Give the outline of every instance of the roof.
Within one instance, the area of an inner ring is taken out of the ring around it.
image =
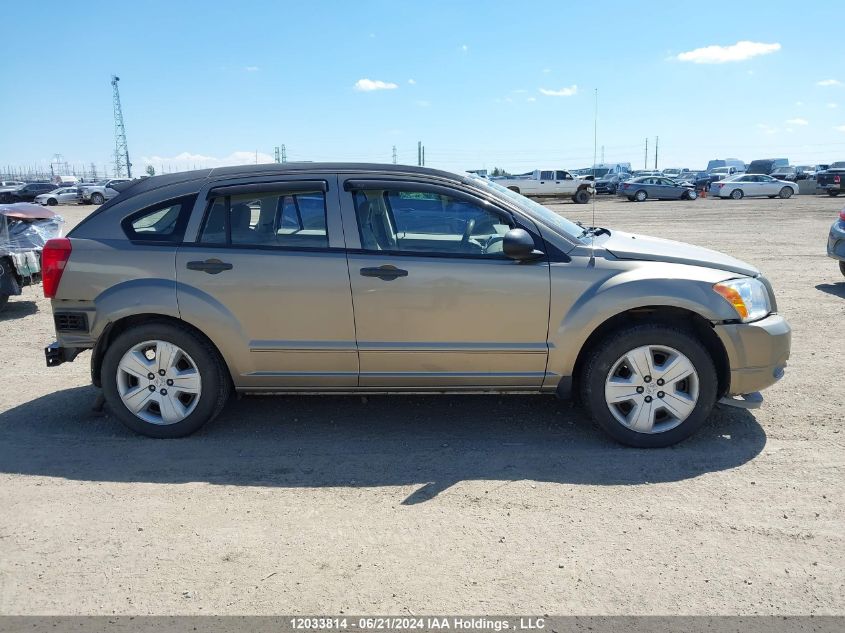
[[[188,171],[136,179],[125,183],[118,183],[112,187],[122,193],[127,191],[133,196],[144,192],[175,184],[195,182],[215,178],[234,178],[252,175],[260,175],[265,176],[293,174],[300,172],[338,172],[375,171],[425,175],[454,180],[462,180],[463,176],[455,173],[426,167],[392,164],[343,162],[290,162],[284,163],[254,164]]]

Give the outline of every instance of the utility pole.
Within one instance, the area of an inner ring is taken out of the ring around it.
[[[654,169],[657,170],[658,160],[658,153],[659,137],[656,137],[655,144],[655,152]]]
[[[646,136],[645,143],[644,164],[644,170],[647,170],[648,156],[648,140]]]
[[[113,101],[114,121],[115,143],[115,167],[116,177],[122,177],[125,171],[126,177],[131,178],[131,168],[120,99],[118,86],[119,76],[113,75],[111,79],[111,84],[113,88]]]
[[[397,152],[396,147],[397,146],[393,145],[392,150],[392,162],[393,164],[397,164]]]
[[[422,145],[421,141],[418,141],[418,166],[422,166]]]
[[[423,144],[422,149],[422,166],[425,166],[425,147]]]

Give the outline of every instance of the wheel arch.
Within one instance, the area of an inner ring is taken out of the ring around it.
[[[133,327],[157,322],[176,326],[189,331],[196,336],[208,343],[218,356],[219,360],[230,370],[229,364],[217,345],[199,328],[179,318],[158,313],[140,313],[126,316],[107,324],[92,350],[91,361],[91,373],[92,383],[98,387],[102,387],[101,374],[103,359],[108,348],[121,334]]]
[[[558,395],[565,397],[579,393],[581,375],[586,360],[600,341],[612,332],[628,326],[644,323],[658,323],[682,328],[689,331],[699,339],[709,352],[716,368],[719,397],[727,393],[730,381],[730,367],[728,355],[723,343],[713,329],[711,322],[696,312],[685,308],[667,305],[648,305],[640,307],[631,308],[616,314],[606,319],[593,329],[581,346],[574,363],[571,376],[562,379],[558,388]]]

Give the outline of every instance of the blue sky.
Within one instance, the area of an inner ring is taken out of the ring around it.
[[[86,2],[83,10],[65,2],[9,3],[4,12],[4,34],[0,44],[6,79],[0,106],[0,165],[47,165],[56,152],[73,164],[109,164],[114,148],[110,74],[119,74],[130,155],[137,172],[149,161],[158,170],[254,161],[272,159],[274,145],[286,144],[288,160],[360,160],[389,162],[395,144],[400,162],[416,163],[416,141],[425,142],[427,165],[455,169],[503,167],[515,172],[542,166],[576,168],[592,163],[594,90],[598,90],[598,141],[607,161],[628,161],[642,169],[645,137],[649,139],[649,167],[653,166],[653,138],[660,136],[659,167],[703,167],[710,158],[787,157],[795,164],[845,160],[845,47],[839,2],[736,2],[729,5],[646,2],[559,3],[358,1],[354,2],[171,2]]]

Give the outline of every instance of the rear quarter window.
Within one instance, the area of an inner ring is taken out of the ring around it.
[[[134,242],[165,243],[179,243],[183,240],[185,230],[196,196],[189,196],[164,202],[145,208],[126,217],[121,224],[123,230],[129,240]]]

